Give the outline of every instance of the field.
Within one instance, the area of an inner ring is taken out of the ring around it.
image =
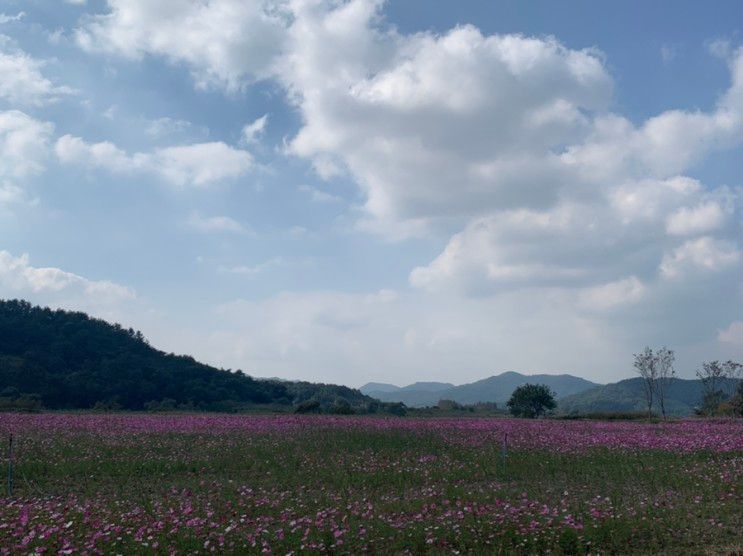
[[[16,438],[15,495],[0,499],[0,554],[58,553],[179,554],[202,553],[484,553],[489,554],[740,553],[742,542],[743,423],[739,421],[680,421],[666,424],[502,419],[436,419],[294,416],[0,414],[0,431],[5,451],[9,432]]]

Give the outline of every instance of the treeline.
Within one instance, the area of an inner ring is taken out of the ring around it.
[[[200,363],[191,357],[162,352],[152,347],[140,332],[90,317],[84,313],[42,308],[20,300],[0,301],[0,409],[83,409],[241,411],[259,406],[274,407],[280,410],[298,410],[313,403],[317,412],[402,412],[401,404],[383,404],[350,388],[332,385],[255,379],[242,372],[219,369]]]

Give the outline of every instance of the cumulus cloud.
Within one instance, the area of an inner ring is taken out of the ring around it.
[[[707,201],[693,207],[682,207],[672,214],[668,216],[666,228],[669,234],[678,235],[689,235],[709,232],[719,228],[723,225],[725,220],[732,211],[723,207],[720,203],[713,201]]]
[[[275,55],[279,53],[282,46],[286,17],[279,4],[260,0],[224,0],[217,2],[206,2],[195,0],[176,0],[165,3],[146,0],[107,0],[108,13],[88,16],[76,32],[77,43],[84,49],[93,52],[112,53],[132,59],[139,59],[147,55],[162,56],[173,62],[186,65],[191,71],[198,87],[219,86],[231,91],[240,90],[248,80],[265,77],[270,73]]]
[[[253,164],[252,156],[246,151],[234,148],[222,142],[212,142],[160,148],[148,153],[139,153],[129,154],[110,142],[89,143],[78,137],[65,135],[56,140],[55,151],[61,163],[78,165],[105,169],[112,172],[121,173],[143,172],[155,175],[176,186],[207,186],[216,182],[238,178],[248,172]]]
[[[76,34],[84,49],[137,58],[152,54],[189,67],[198,86],[217,86],[231,92],[257,78],[277,79],[301,117],[300,130],[286,141],[286,152],[310,162],[322,178],[350,177],[365,198],[359,227],[393,238],[444,232],[450,237],[437,257],[410,272],[414,293],[392,304],[364,303],[362,298],[327,292],[294,297],[290,293],[242,308],[270,322],[256,338],[222,334],[258,364],[297,350],[302,356],[322,345],[341,362],[375,356],[357,347],[360,336],[348,335],[348,343],[334,350],[319,312],[369,314],[368,340],[373,349],[377,338],[406,345],[456,345],[498,356],[502,353],[488,348],[477,328],[501,330],[494,313],[510,323],[529,321],[515,299],[542,315],[551,334],[574,326],[574,342],[612,342],[621,326],[602,336],[611,319],[657,324],[653,314],[676,315],[692,301],[710,306],[696,322],[674,324],[688,336],[709,335],[732,320],[726,311],[741,305],[734,293],[739,285],[741,188],[710,186],[693,177],[696,167],[715,151],[740,147],[743,136],[743,50],[721,42],[709,47],[729,65],[730,85],[709,109],[670,109],[638,122],[613,111],[613,83],[602,53],[594,48],[570,49],[556,38],[484,33],[470,24],[444,31],[406,34],[386,25],[380,14],[383,3],[375,0],[258,2],[176,0],[163,7],[151,2],[108,0],[108,12],[85,19]],[[109,144],[68,144],[69,150],[111,169],[139,164],[151,169],[157,153],[130,155]],[[430,330],[409,321],[420,303],[467,325]],[[266,125],[261,119],[247,126],[242,142],[253,140]],[[725,294],[697,296],[700,277]],[[263,353],[260,342],[289,347]],[[547,326],[530,339],[548,338]],[[317,354],[316,368],[331,364]],[[316,201],[320,189],[304,189]],[[486,320],[477,302],[492,312]],[[299,307],[295,316],[288,313],[292,302]],[[519,343],[533,330],[521,329]],[[347,330],[365,329],[356,321]],[[724,307],[722,295],[732,295]],[[503,331],[504,342],[514,338]]]
[[[51,123],[39,121],[21,111],[16,110],[0,112],[0,178],[17,179],[40,173],[44,168],[49,149],[49,143],[54,127]]]
[[[612,282],[586,288],[579,293],[579,302],[584,306],[590,309],[604,310],[636,303],[642,300],[646,293],[647,288],[635,275],[627,278],[622,279]]]
[[[688,241],[683,244],[664,257],[660,267],[661,273],[668,278],[677,278],[685,271],[691,271],[700,270],[708,272],[714,272],[728,268],[740,262],[741,258],[741,253],[733,243],[706,236],[697,239]]]
[[[36,267],[31,265],[27,253],[17,257],[6,251],[0,251],[0,297],[9,298],[17,297],[31,299],[38,303],[67,308],[92,310],[99,314],[108,314],[108,311],[121,304],[125,304],[136,299],[136,293],[129,288],[107,280],[91,280],[55,267]]]
[[[54,102],[75,92],[67,86],[57,86],[41,73],[46,62],[33,58],[13,45],[13,41],[5,35],[0,35],[0,98],[14,105],[27,106],[40,106]]]
[[[405,35],[375,26],[377,6],[370,2],[352,1],[328,12],[303,3],[290,30],[291,49],[282,66],[281,78],[304,117],[304,125],[288,145],[291,153],[310,159],[322,168],[330,165],[348,171],[366,194],[366,209],[373,219],[403,226],[429,219],[472,216],[492,206],[539,206],[555,198],[562,183],[558,159],[551,150],[578,139],[589,124],[582,112],[607,108],[613,86],[597,51],[567,49],[554,39],[536,39],[513,35],[484,36],[473,26],[460,26],[440,36],[429,33]]]

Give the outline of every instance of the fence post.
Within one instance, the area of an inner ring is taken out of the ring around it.
[[[11,433],[9,437],[8,464],[8,471],[7,484],[8,498],[12,497],[13,493],[13,470],[14,460],[13,447],[14,449],[13,440],[13,434]]]
[[[508,450],[507,441],[507,433],[504,433],[502,444],[502,447],[501,454],[504,461],[506,460]]]

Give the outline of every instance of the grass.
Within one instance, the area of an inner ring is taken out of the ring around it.
[[[309,551],[319,553],[485,553],[492,554],[681,553],[730,552],[740,548],[742,455],[740,451],[621,449],[600,446],[574,451],[516,442],[503,459],[500,442],[481,442],[479,430],[377,427],[351,417],[329,421],[304,416],[301,427],[171,430],[93,430],[83,427],[64,430],[30,426],[19,432],[15,497],[0,500],[0,553],[32,552],[38,550],[115,553],[236,553]]]

